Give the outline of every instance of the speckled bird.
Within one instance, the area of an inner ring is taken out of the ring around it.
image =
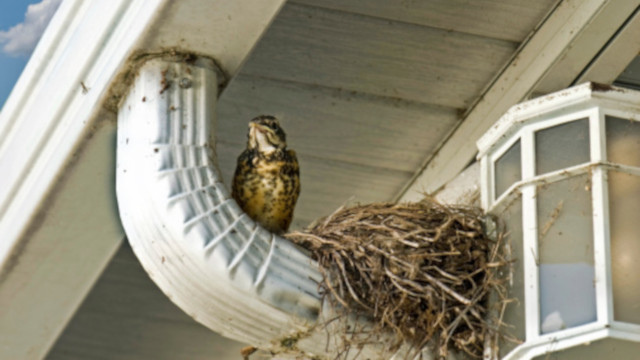
[[[288,230],[291,223],[295,206],[300,192],[299,167],[295,151],[287,149],[286,136],[277,119],[272,116],[264,115],[255,118],[249,122],[249,127],[247,147],[238,158],[232,186],[232,195],[242,209],[255,221],[271,232],[281,234]]]

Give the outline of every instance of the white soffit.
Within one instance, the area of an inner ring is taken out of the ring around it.
[[[615,79],[639,49],[633,30],[636,26],[632,19],[640,0],[564,0],[523,44],[510,63],[480,97],[477,103],[471,107],[460,126],[456,129],[433,157],[426,159],[425,164],[397,197],[400,201],[414,201],[420,199],[423,193],[433,193],[452,179],[472,161],[477,151],[475,143],[511,106],[534,94],[544,91],[560,90],[573,84],[578,80],[586,81],[591,79],[582,75],[591,62],[606,55],[610,59],[600,61],[611,66],[599,66],[590,73],[597,79]],[[611,52],[601,51],[608,46],[633,47],[619,55],[620,59],[616,61],[610,60],[618,55]],[[615,45],[615,39],[623,34],[628,41]]]
[[[181,0],[179,1],[169,1],[165,7],[159,12],[151,27],[136,49],[139,53],[154,52],[165,49],[176,49],[182,51],[188,51],[214,58],[227,76],[234,76],[244,62],[250,52],[285,2],[285,0],[236,0],[232,1],[224,0]]]
[[[0,204],[0,355],[2,359],[42,358],[75,311],[124,236],[115,209],[113,176],[115,115],[102,107],[125,87],[115,81],[134,68],[135,54],[142,52],[162,53],[176,50],[192,50],[215,59],[224,66],[227,74],[234,74],[285,0],[252,1],[198,0],[179,1],[156,0],[64,0],[54,16],[0,114]]]

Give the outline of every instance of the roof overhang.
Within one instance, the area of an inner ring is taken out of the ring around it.
[[[114,185],[116,108],[142,63],[149,58],[174,53],[193,53],[215,60],[225,81],[234,76],[285,0],[250,1],[198,0],[173,1],[161,0],[134,0],[98,1],[64,0],[0,114],[0,166],[3,170],[0,186],[0,331],[0,357],[13,358],[43,357],[86,294],[124,236],[115,208]],[[638,37],[629,35],[639,28],[638,0],[562,1],[539,29],[525,42],[517,54],[465,116],[465,120],[434,157],[426,162],[423,169],[401,199],[414,199],[418,191],[437,189],[458,174],[475,155],[475,142],[508,108],[531,94],[588,80],[610,82],[638,52]]]

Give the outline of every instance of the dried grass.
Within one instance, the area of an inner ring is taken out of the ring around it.
[[[365,315],[373,322],[369,334],[393,333],[396,341],[389,348],[396,348],[407,342],[416,352],[428,344],[439,357],[445,357],[452,348],[478,358],[482,357],[486,339],[495,337],[500,319],[492,318],[487,308],[487,298],[492,291],[505,301],[503,281],[497,275],[499,269],[507,263],[502,255],[498,241],[491,240],[485,233],[482,212],[477,208],[445,206],[428,199],[419,203],[401,204],[379,203],[340,209],[308,230],[287,234],[288,238],[311,251],[313,256],[320,264],[324,277],[321,288],[344,318],[349,314]],[[347,346],[359,348],[368,338],[352,333],[344,338]]]

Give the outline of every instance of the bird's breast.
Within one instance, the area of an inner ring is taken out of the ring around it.
[[[252,159],[252,164],[243,175],[242,184],[238,184],[243,190],[238,192],[242,195],[243,210],[251,217],[273,232],[281,232],[286,230],[290,224],[299,191],[299,182],[297,170],[297,163],[284,160],[256,158]]]

